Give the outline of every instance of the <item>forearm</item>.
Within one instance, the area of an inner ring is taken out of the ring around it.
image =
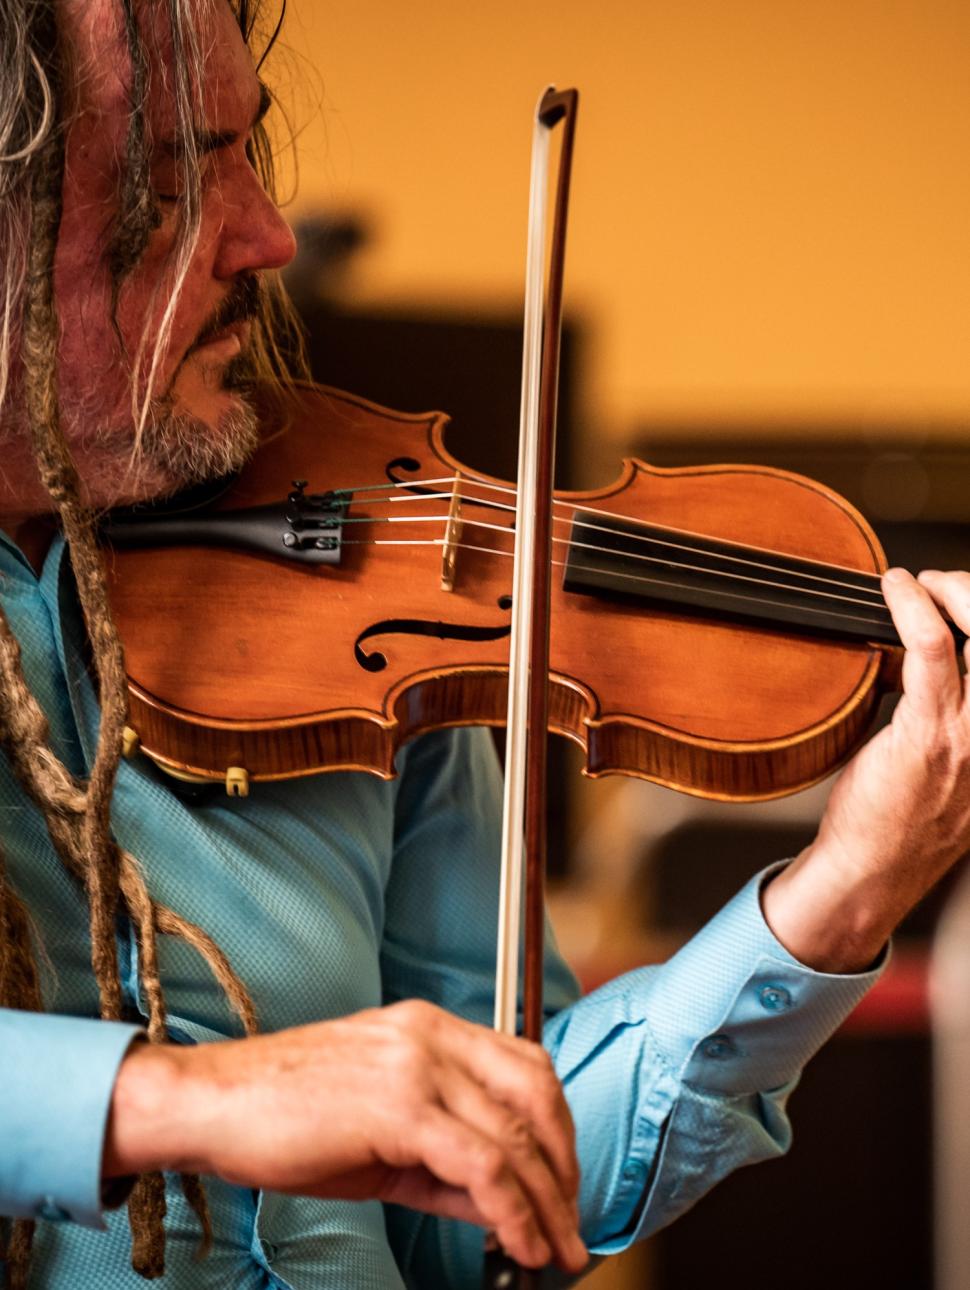
[[[848,974],[866,971],[880,955],[893,931],[917,898],[902,884],[879,871],[852,872],[827,860],[824,851],[815,843],[789,865],[769,878],[762,890],[762,904],[765,920],[778,940],[794,958],[814,970],[825,973]]]
[[[970,705],[946,614],[965,634],[970,628],[970,574],[923,572],[918,583],[904,570],[889,570],[882,586],[905,649],[901,676],[903,693],[890,721],[847,765],[833,788],[817,839],[764,889],[764,916],[781,943],[803,963],[828,972],[858,972],[874,960],[895,927],[970,845]]]

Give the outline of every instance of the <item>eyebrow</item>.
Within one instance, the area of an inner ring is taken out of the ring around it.
[[[241,135],[238,131],[221,131],[201,130],[195,132],[196,146],[200,154],[207,154],[235,144]],[[249,129],[255,128],[265,117],[273,103],[272,93],[264,82],[259,81],[259,101]],[[175,157],[180,152],[180,137],[176,136],[159,141],[160,150]]]

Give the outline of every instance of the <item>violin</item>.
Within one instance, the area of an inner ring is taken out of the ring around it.
[[[401,743],[430,730],[465,724],[501,725],[505,719],[516,488],[459,462],[448,450],[445,415],[397,413],[332,388],[296,384],[266,412],[261,447],[239,476],[206,505],[115,516],[105,528],[111,606],[127,653],[131,725],[144,752],[166,769],[244,791],[250,782],[335,770],[363,770],[389,779]],[[732,465],[663,469],[627,459],[613,484],[591,491],[554,494],[548,727],[584,748],[587,775],[629,774],[708,798],[749,801],[792,793],[829,775],[861,743],[881,695],[896,682],[901,647],[878,584],[886,560],[873,530],[857,510],[827,487],[799,475],[765,467]]]

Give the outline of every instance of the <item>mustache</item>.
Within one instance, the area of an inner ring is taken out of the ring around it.
[[[203,326],[186,354],[190,354],[232,324],[249,321],[260,314],[263,303],[263,288],[258,275],[249,274],[236,280],[222,302]]]

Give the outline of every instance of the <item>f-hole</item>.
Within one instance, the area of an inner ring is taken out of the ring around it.
[[[369,652],[363,648],[365,642],[373,637],[388,635],[422,636],[444,640],[478,641],[487,642],[496,641],[509,636],[511,629],[510,621],[490,627],[478,627],[440,621],[401,618],[383,620],[374,623],[362,631],[355,641],[354,649],[356,661],[363,669],[376,674],[387,667],[387,657],[378,650]],[[511,611],[512,597],[506,594],[498,598],[496,605],[505,612]]]

